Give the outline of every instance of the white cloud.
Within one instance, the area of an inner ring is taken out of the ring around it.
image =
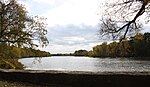
[[[49,38],[50,44],[51,45],[47,47],[42,50],[46,50],[52,53],[67,53],[74,52],[76,50],[83,49],[87,50],[91,50],[93,46],[99,44],[100,41],[97,34],[98,27],[94,27],[85,25],[81,25],[79,26],[75,25],[59,26],[61,25],[58,26],[50,27],[48,36]]]
[[[105,1],[111,2],[108,0],[21,0],[20,2],[24,4],[31,15],[39,15],[43,16],[47,18],[48,28],[48,36],[47,34],[50,44],[45,48],[39,48],[42,50],[48,51],[52,53],[68,53],[73,52],[80,49],[91,50],[93,46],[95,46],[99,44],[101,44],[102,40],[100,42],[98,35],[98,29],[99,29],[97,25],[99,22],[99,21],[102,10],[103,12],[103,7],[101,8],[98,6]],[[149,32],[149,24],[148,24],[144,26]],[[108,40],[104,40],[102,41],[106,41]],[[98,15],[96,14],[100,14],[100,15]]]
[[[65,0],[65,4],[64,2],[63,5],[57,7],[51,10],[49,10],[45,13],[42,15],[48,19],[47,21],[48,21],[49,26],[62,25],[74,24],[77,25],[83,24],[92,25],[97,25],[98,22],[99,24],[99,19],[97,14],[98,12],[97,13],[98,5],[98,1],[100,0],[94,0],[96,1],[90,0]]]
[[[35,2],[43,4],[55,5],[58,4],[68,1],[69,0],[32,0]]]
[[[74,36],[72,37],[64,37],[63,39],[66,41],[84,41],[85,39],[86,38],[75,36],[77,37]]]
[[[33,0],[34,2],[43,3],[54,3],[56,1],[54,0]]]
[[[54,53],[74,53],[76,49],[77,50],[84,49],[90,51],[88,50],[92,50],[92,46],[88,45],[78,44],[79,45],[74,45],[70,46],[66,45],[50,45],[46,48],[39,48],[42,50],[47,51],[53,54]]]
[[[26,7],[30,9],[30,14],[35,15],[39,15],[43,16],[47,18],[48,28],[48,36],[47,34],[50,44],[45,48],[39,48],[42,50],[48,51],[52,53],[68,53],[73,52],[80,49],[91,50],[93,45],[98,44],[99,41],[97,33],[98,29],[97,25],[99,22],[99,15],[97,15],[97,14],[99,10],[99,4],[101,0],[27,0],[25,1]]]

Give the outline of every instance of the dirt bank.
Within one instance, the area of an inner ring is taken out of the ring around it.
[[[65,71],[36,71],[12,70],[6,70],[0,69],[0,78],[2,79],[14,81],[26,82],[38,85],[42,85],[49,86],[54,84],[59,86],[66,87],[149,87],[150,81],[150,72],[83,72],[77,71],[79,72]]]

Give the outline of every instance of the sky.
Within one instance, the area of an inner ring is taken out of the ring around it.
[[[100,16],[98,14],[99,9],[99,5],[101,0],[21,0],[21,3],[24,4],[27,10],[29,15],[33,16],[38,15],[47,18],[47,22],[48,26],[47,25],[48,32],[47,37],[49,41],[49,45],[48,46],[44,48],[39,48],[42,50],[49,51],[47,52],[54,53],[72,53],[76,50],[84,49],[89,51],[90,49],[91,51],[92,47],[97,45],[101,43],[102,42],[99,38],[98,34],[99,26],[99,18]]]
[[[33,16],[38,15],[47,18],[47,22],[48,26],[47,25],[48,32],[47,37],[49,41],[49,45],[47,47],[43,48],[38,48],[41,50],[47,51],[51,53],[72,53],[77,50],[84,49],[89,51],[93,49],[91,48],[103,42],[104,40],[101,38],[100,38],[98,34],[99,26],[100,20],[99,22],[100,16],[100,3],[101,5],[104,0],[21,0],[20,2],[25,5],[26,8],[29,14],[29,15]]]

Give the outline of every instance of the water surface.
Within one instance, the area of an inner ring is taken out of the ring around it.
[[[70,71],[84,71],[101,72],[118,72],[122,71],[127,72],[137,72],[146,71],[150,71],[150,61],[132,60],[130,60],[126,58],[97,58],[83,57],[65,56],[52,56],[52,57],[34,58],[27,58],[19,59],[19,63],[20,62],[25,66],[25,70],[53,70]]]

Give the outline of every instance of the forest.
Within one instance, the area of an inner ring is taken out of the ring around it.
[[[85,50],[79,50],[74,52],[74,55],[77,56],[83,56],[98,57],[102,58],[107,57],[113,57],[111,58],[116,57],[136,57],[143,58],[150,57],[150,33],[146,32],[148,33],[141,34],[143,33],[139,33],[134,36],[129,38],[130,39],[125,39],[120,42],[115,41],[110,43],[104,42],[100,45],[98,45],[92,48],[94,49],[90,51],[89,52]]]
[[[45,57],[50,56],[50,53],[48,52],[38,50],[31,48],[22,48],[11,45],[9,45],[5,43],[0,43],[0,68],[7,68],[22,69],[23,67],[24,66],[20,63],[18,61],[19,58],[36,57]]]

